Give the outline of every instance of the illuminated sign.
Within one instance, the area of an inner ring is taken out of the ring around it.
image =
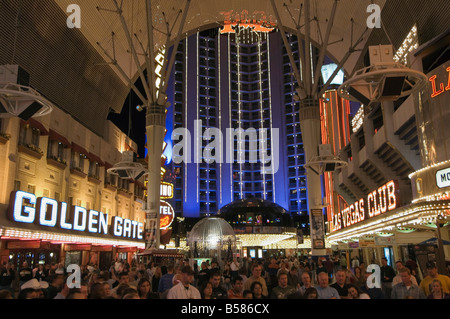
[[[448,169],[445,169],[437,171],[436,176],[437,187],[442,188],[450,187],[450,168],[446,168]]]
[[[160,229],[166,229],[171,226],[173,222],[175,217],[175,213],[173,207],[168,203],[164,201],[160,201]]]
[[[267,17],[265,13],[261,11],[255,11],[250,17],[247,10],[244,10],[240,13],[232,11],[223,12],[219,13],[224,16],[224,28],[220,32],[221,34],[232,33],[232,34],[236,33],[234,28],[236,27],[252,29],[253,32],[257,32],[268,33],[273,31],[276,24],[272,16]]]
[[[364,221],[364,220],[372,218],[393,210],[397,208],[399,204],[398,185],[397,181],[390,181],[367,195],[366,199],[363,198],[333,216],[333,231],[337,231],[341,229],[349,227]]]
[[[339,65],[333,63],[332,64],[324,65],[321,70],[324,83],[327,83]],[[341,69],[331,82],[330,84],[341,85],[344,83],[344,71]]]
[[[444,89],[444,84],[442,83],[439,84],[439,90],[437,87],[437,82],[436,84],[437,76],[438,75],[434,75],[428,80],[431,82],[432,86],[433,93],[432,93],[431,97],[434,98],[440,95],[446,91],[450,91],[450,67],[449,67],[445,70],[449,73],[448,78],[448,82],[446,87]]]
[[[160,191],[160,195],[161,199],[171,199],[174,197],[173,188],[174,190],[174,185],[170,183],[165,182],[161,182]]]
[[[8,212],[8,219],[14,222],[39,225],[52,228],[56,227],[66,230],[71,230],[93,234],[97,234],[108,235],[110,231],[114,236],[139,240],[143,240],[143,223],[118,217],[113,217],[112,225],[108,228],[108,215],[94,210],[89,210],[79,206],[74,206],[69,214],[68,209],[68,204],[64,202],[59,202],[53,199],[42,197],[38,198],[33,194],[20,191],[10,193],[10,206]]]

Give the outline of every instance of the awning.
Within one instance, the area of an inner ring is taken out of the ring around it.
[[[90,160],[97,163],[101,166],[105,166],[105,162],[100,159],[100,157],[92,153],[88,153],[90,154],[86,154],[86,155],[88,158]]]
[[[33,128],[38,129],[40,132],[41,136],[44,136],[49,135],[49,131],[45,128],[43,124],[31,118],[27,121],[21,120],[21,123],[24,125],[28,125]]]
[[[79,153],[87,156],[89,153],[88,151],[79,145],[75,143],[72,142],[72,150]]]
[[[436,245],[437,247],[438,243],[438,239],[436,238],[431,238],[418,244],[419,245]],[[445,245],[450,245],[450,241],[442,240],[444,246]]]
[[[66,138],[55,131],[51,129],[49,131],[49,139],[57,141],[61,143],[66,147],[64,148],[71,148],[71,144]]]

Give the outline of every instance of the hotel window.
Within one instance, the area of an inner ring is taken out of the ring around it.
[[[71,154],[71,167],[72,169],[76,169],[82,171],[84,170],[84,159],[86,158],[85,155],[75,151],[74,150]]]
[[[25,124],[24,124],[20,126],[19,139],[19,145],[29,146],[30,145],[39,148],[39,146],[40,130]]]
[[[28,193],[35,194],[36,188],[36,186],[34,185],[29,184],[27,189]]]
[[[97,179],[100,179],[100,166],[97,162],[91,161],[89,161],[89,172],[88,172],[90,177],[93,177]]]
[[[21,189],[21,182],[17,180],[15,180],[14,183],[14,191],[20,191]]]
[[[118,186],[118,179],[117,175],[111,174],[107,172],[107,168],[105,166],[105,184],[107,185]]]
[[[51,140],[49,139],[48,145],[47,158],[52,159],[65,164],[66,162],[64,158],[64,150],[65,148],[63,144],[55,140]]]
[[[129,192],[129,180],[127,179],[119,178],[118,181],[118,188],[120,189],[127,190],[125,191]]]

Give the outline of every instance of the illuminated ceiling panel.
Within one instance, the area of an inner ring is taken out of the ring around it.
[[[145,61],[139,41],[146,47],[148,42],[146,16],[146,0],[121,1],[117,0],[77,0],[81,10],[81,32],[105,59],[109,63],[109,59],[102,48],[106,50],[109,55],[113,56],[113,32],[114,38],[115,58],[125,73],[133,79],[137,79],[137,68],[135,64],[131,63],[128,40],[123,29],[121,20],[116,11],[115,2],[122,6],[123,16],[131,34],[136,34],[133,39],[143,66]],[[246,14],[249,19],[259,19],[264,15],[267,21],[276,21],[275,14],[270,0],[233,0],[229,1],[211,0],[207,1],[191,0],[185,24],[182,30],[183,37],[196,32],[214,27],[223,26],[224,17],[223,13],[233,11],[233,15],[241,17]],[[329,55],[338,62],[344,57],[350,47],[365,30],[370,13],[367,13],[367,7],[372,3],[378,4],[382,9],[386,0],[339,0],[338,4],[335,22],[331,32],[330,43],[335,43],[328,47]],[[186,2],[178,0],[167,0],[163,1],[151,1],[153,17],[154,52],[167,43],[167,30],[170,30],[170,39],[174,41],[182,19],[180,11],[184,10]],[[321,45],[334,0],[311,0],[311,15],[317,18],[311,25],[311,35],[313,43]],[[295,32],[300,10],[304,0],[274,0],[284,26],[288,31]],[[361,52],[355,52],[343,67],[350,74],[355,67]],[[69,5],[73,4],[73,0],[54,0],[65,13]],[[363,47],[370,33],[370,29],[359,47]],[[303,13],[299,25],[304,25],[304,9]],[[352,18],[354,22],[354,28],[352,33]],[[119,73],[115,67],[111,66],[115,72]],[[304,27],[300,32],[304,34]],[[119,75],[127,85],[123,77]]]

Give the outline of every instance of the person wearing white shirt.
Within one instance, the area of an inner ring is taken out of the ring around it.
[[[193,269],[189,266],[184,266],[181,270],[181,278],[180,282],[170,289],[167,295],[167,299],[201,299],[200,291],[195,287],[192,284],[194,280],[194,273]]]

